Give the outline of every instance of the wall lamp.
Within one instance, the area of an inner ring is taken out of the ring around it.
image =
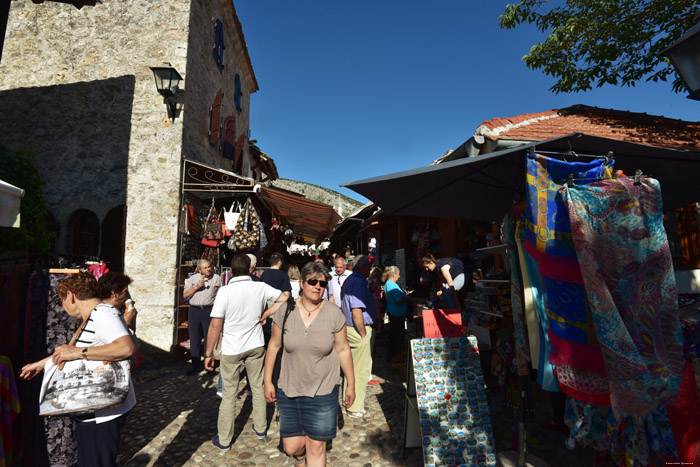
[[[153,72],[158,92],[164,97],[164,101],[168,107],[169,117],[174,121],[178,111],[178,103],[176,97],[179,89],[178,86],[179,82],[183,79],[176,69],[168,62],[164,62],[162,66],[158,67],[149,67]]]
[[[678,73],[690,92],[688,98],[696,100],[700,100],[700,21],[700,14],[695,16],[696,24],[674,43],[658,54],[668,58]]]

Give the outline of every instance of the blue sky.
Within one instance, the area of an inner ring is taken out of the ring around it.
[[[461,0],[384,0],[343,2],[334,0],[238,0],[234,2],[242,26],[260,89],[251,96],[250,137],[275,160],[280,176],[328,187],[360,201],[367,200],[338,184],[426,165],[467,140],[482,121],[580,104],[639,112],[693,121],[699,120],[700,104],[672,91],[670,83],[640,83],[635,87],[603,87],[584,93],[554,95],[549,89],[555,81],[540,72],[527,69],[521,59],[543,35],[530,25],[516,30],[500,30],[497,20],[508,2]]]

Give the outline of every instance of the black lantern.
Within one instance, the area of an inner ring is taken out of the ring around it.
[[[688,98],[696,100],[700,100],[700,23],[698,23],[672,45],[664,50],[659,54],[668,58],[673,65],[690,92]],[[696,21],[700,18],[696,15]]]
[[[164,101],[168,106],[170,115],[174,121],[177,110],[177,102],[175,98],[178,90],[178,85],[182,78],[182,77],[174,67],[169,62],[164,62],[162,66],[158,67],[150,67],[153,72],[158,92],[164,97]]]

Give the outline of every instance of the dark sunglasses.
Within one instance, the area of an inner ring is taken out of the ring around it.
[[[322,288],[326,288],[328,284],[328,281],[324,280],[312,279],[307,279],[306,282],[308,284],[311,286],[315,286],[319,283]]]

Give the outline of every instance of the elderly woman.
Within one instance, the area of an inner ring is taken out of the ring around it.
[[[289,313],[284,305],[275,313],[272,335],[266,354],[264,379],[264,392],[268,402],[277,402],[280,416],[280,432],[286,453],[294,457],[297,465],[306,465],[321,466],[326,465],[326,442],[335,438],[336,432],[340,377],[341,368],[348,383],[344,402],[346,406],[352,405],[355,397],[355,385],[352,358],[347,340],[345,318],[339,307],[323,299],[323,294],[330,279],[329,271],[320,263],[310,262],[303,267],[300,274],[300,296],[295,302],[296,306]],[[278,352],[281,348],[284,331],[284,345],[277,389],[272,382],[273,369]]]
[[[444,288],[448,289],[449,293],[444,299],[448,308],[461,308],[457,292],[463,288],[465,280],[463,262],[456,258],[448,257],[438,260],[429,253],[422,260],[422,265],[425,271],[433,274],[443,286]],[[438,291],[438,296],[443,295],[442,291]]]
[[[404,341],[405,321],[410,309],[411,298],[401,288],[398,284],[398,280],[400,277],[400,271],[398,267],[394,266],[390,266],[385,270],[382,278],[384,282],[384,293],[386,301],[386,311],[389,316],[389,331],[388,358],[391,359],[401,356],[403,351],[402,347]]]
[[[53,354],[40,361],[25,365],[19,374],[22,379],[31,379],[41,372],[50,360],[55,365],[78,359],[117,361],[130,358],[134,350],[133,343],[124,321],[115,307],[102,301],[100,287],[94,276],[89,273],[78,273],[68,277],[58,285],[57,291],[62,301],[63,308],[70,317],[81,319],[86,324],[75,345],[62,345],[56,348]],[[135,394],[131,383],[125,403],[116,407],[97,411],[90,415],[77,417],[78,466],[115,466],[119,444],[119,433],[126,420],[124,416],[135,404]]]

